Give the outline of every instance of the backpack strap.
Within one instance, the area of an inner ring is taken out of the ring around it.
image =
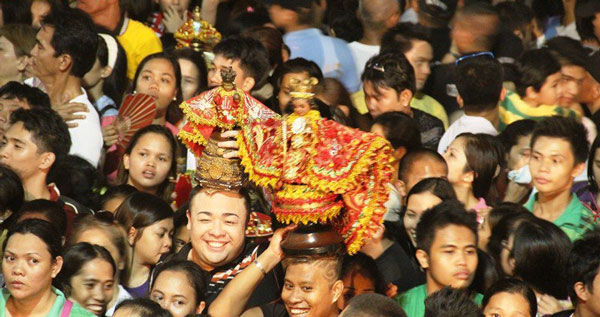
[[[73,306],[73,302],[69,300],[66,300],[61,313],[60,317],[69,317]]]

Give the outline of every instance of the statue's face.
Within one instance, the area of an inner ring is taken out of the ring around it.
[[[294,109],[294,113],[298,115],[299,116],[303,116],[307,114],[310,110],[311,109],[309,101],[305,99],[295,99],[292,101]]]

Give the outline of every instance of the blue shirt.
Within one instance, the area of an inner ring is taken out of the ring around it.
[[[284,35],[284,43],[290,48],[291,54],[290,58],[295,58],[300,57],[314,62],[319,66],[323,73],[324,77],[329,77],[338,79],[350,93],[354,93],[360,89],[360,81],[357,75],[353,58],[350,50],[347,44],[344,40],[323,35],[319,29],[312,28],[290,32]]]

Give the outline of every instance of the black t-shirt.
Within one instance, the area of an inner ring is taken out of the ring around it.
[[[574,312],[574,310],[564,310],[566,311],[559,312],[552,315],[552,317],[570,317]]]
[[[456,99],[458,92],[454,81],[455,71],[455,63],[449,63],[447,64],[442,64],[434,65],[431,69],[431,74],[428,79],[424,88],[423,92],[432,97],[440,103],[441,103],[449,116],[459,109]]]
[[[444,133],[444,126],[441,120],[433,116],[418,109],[412,109],[413,114],[413,118],[417,124],[419,128],[421,137],[421,142],[424,147],[432,149],[436,151],[440,140]]]
[[[262,312],[264,317],[288,317],[289,315],[281,299],[275,301],[261,306],[260,308]]]
[[[413,260],[409,257],[401,246],[395,241],[386,251],[375,260],[378,268],[382,274],[386,285],[391,282],[398,287],[398,294],[414,287],[425,283],[425,274]]]
[[[211,304],[230,281],[246,267],[250,265],[268,246],[268,244],[255,245],[247,243],[239,256],[230,263],[209,272],[205,270],[206,278],[206,304],[207,308]],[[280,264],[270,272],[265,277],[255,290],[249,300],[246,306],[249,308],[259,306],[271,302],[280,298],[283,280],[283,270]],[[173,255],[169,260],[173,259],[178,260],[186,260],[193,247],[190,242],[181,249],[179,253]]]

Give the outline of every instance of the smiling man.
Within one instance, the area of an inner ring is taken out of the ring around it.
[[[571,193],[571,189],[574,178],[581,174],[586,167],[585,162],[587,158],[588,144],[586,137],[586,131],[582,124],[573,119],[560,117],[550,117],[538,123],[531,139],[531,155],[529,163],[533,186],[537,189],[538,193],[532,196],[524,206],[538,217],[552,222],[564,231],[573,242],[588,230],[594,227],[594,214],[582,204],[576,195]]]
[[[475,214],[466,211],[461,203],[455,200],[450,200],[441,203],[423,214],[417,228],[416,238],[417,242],[417,248],[416,257],[426,273],[426,283],[397,296],[396,300],[410,317],[422,317],[425,313],[425,298],[447,286],[458,289],[467,289],[473,281],[478,263],[477,248],[477,224]],[[479,305],[483,297],[481,294],[474,294],[473,299]]]

